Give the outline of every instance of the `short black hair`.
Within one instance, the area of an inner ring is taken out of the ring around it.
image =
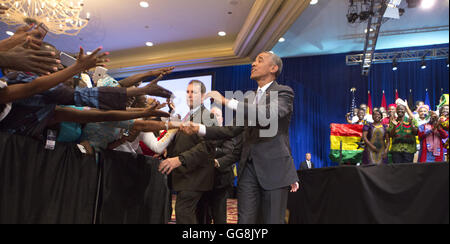
[[[375,113],[379,113],[382,117],[383,115],[383,113],[378,109],[374,109],[373,111],[373,115]]]
[[[263,53],[265,53],[270,55],[274,64],[277,66],[278,66],[278,70],[275,74],[275,77],[278,78],[281,74],[283,70],[283,62],[281,58],[277,55],[274,53],[270,51],[267,51]]]
[[[419,106],[420,103],[425,103],[422,101],[416,101],[415,105],[416,107]]]

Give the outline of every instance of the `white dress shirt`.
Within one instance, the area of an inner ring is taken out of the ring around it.
[[[257,96],[256,96],[254,101],[253,104],[257,104],[259,102],[259,98],[260,100],[262,94],[265,94],[268,88],[272,85],[274,81],[271,82],[262,87],[258,88],[257,92]],[[239,101],[238,101],[234,99],[232,100],[230,100],[226,105],[228,108],[233,110],[236,111],[238,107]],[[261,95],[259,95],[260,93]]]

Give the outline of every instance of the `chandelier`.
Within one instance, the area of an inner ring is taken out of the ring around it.
[[[36,24],[42,23],[46,25],[49,31],[55,34],[63,34],[75,36],[88,24],[91,15],[87,13],[85,18],[80,17],[84,5],[83,0],[74,1],[76,0],[0,0],[0,4],[9,8],[6,13],[0,16],[0,21],[4,22],[9,25],[19,25],[35,23]]]

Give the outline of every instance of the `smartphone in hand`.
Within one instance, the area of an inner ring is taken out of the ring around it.
[[[35,35],[35,38],[40,39],[38,40],[43,40],[46,36],[48,32],[48,28],[45,24],[41,23],[36,27],[36,30],[38,30],[39,34]]]
[[[107,69],[103,67],[98,66],[98,68],[97,66],[93,75],[93,80],[95,84],[97,84],[99,80],[100,80],[106,77],[108,69]]]
[[[71,66],[77,62],[77,61],[78,60],[73,57],[63,52],[61,52],[60,56],[61,64],[66,67],[67,67]]]

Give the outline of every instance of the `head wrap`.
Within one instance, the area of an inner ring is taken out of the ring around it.
[[[445,105],[449,105],[449,94],[445,94],[443,95],[442,95],[440,99],[440,104],[436,107],[438,107],[438,109],[443,106]]]

